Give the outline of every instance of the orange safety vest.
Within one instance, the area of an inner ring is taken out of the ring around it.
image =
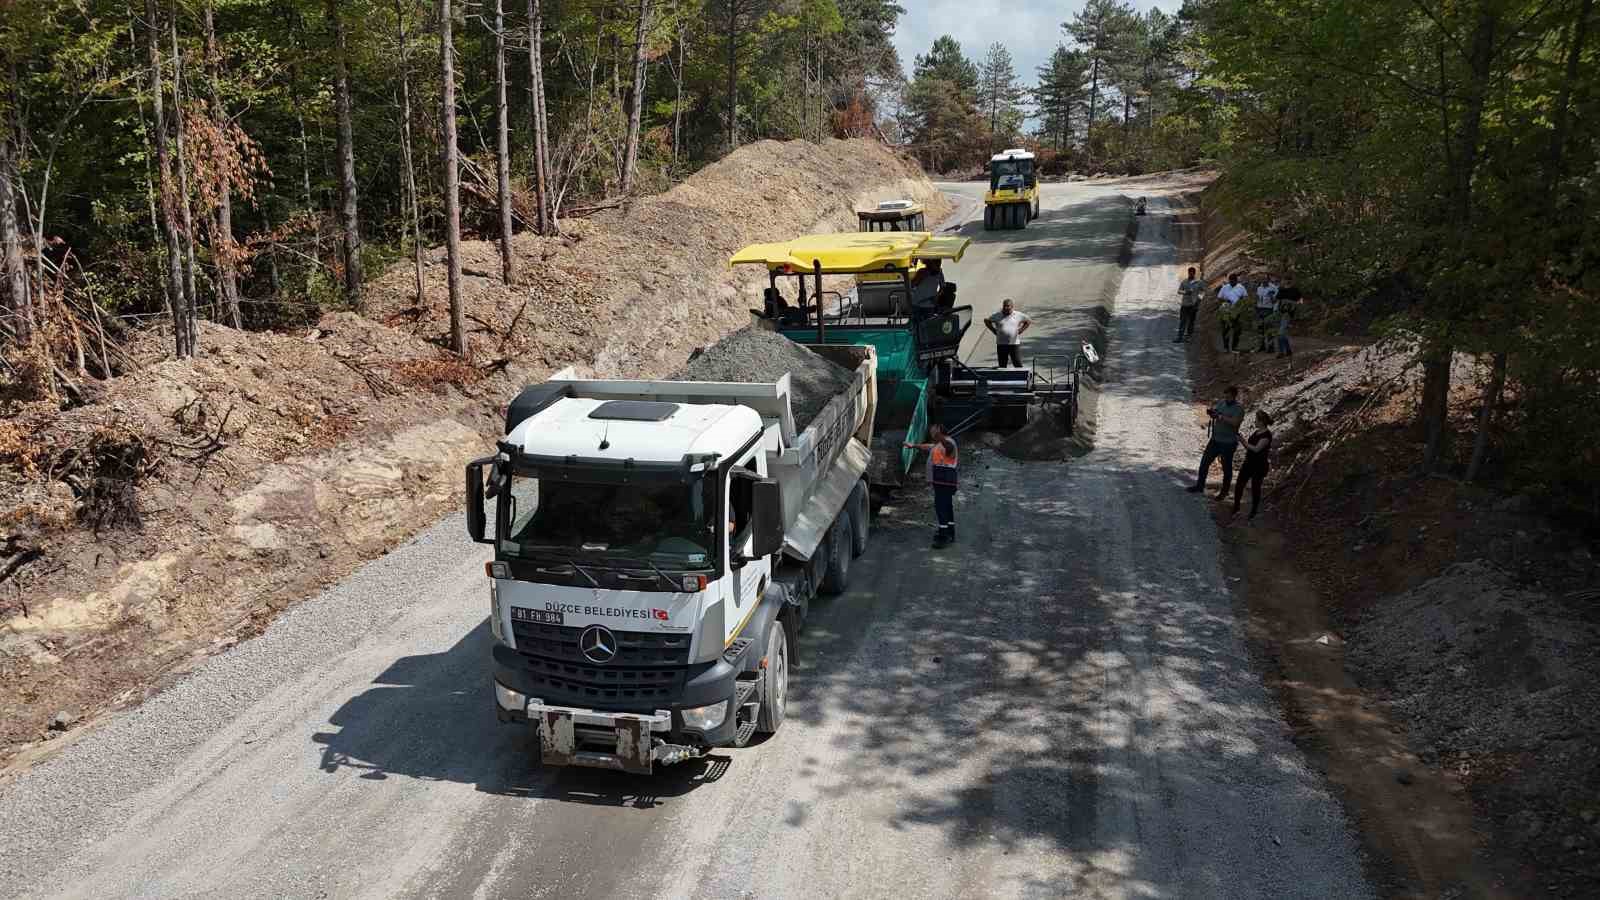
[[[936,486],[958,487],[958,454],[953,440],[946,439],[944,443],[936,443],[931,451],[929,467],[929,481]],[[946,449],[947,443],[950,449]]]

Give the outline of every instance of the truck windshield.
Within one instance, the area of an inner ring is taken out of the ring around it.
[[[549,480],[513,474],[499,536],[502,553],[531,556],[552,554],[584,560],[625,564],[631,560],[662,566],[692,568],[710,567],[717,538],[714,480],[700,478],[687,483],[599,484]]]

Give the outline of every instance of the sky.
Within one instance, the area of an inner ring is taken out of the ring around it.
[[[915,55],[927,53],[936,37],[948,33],[960,43],[964,56],[979,65],[988,47],[997,41],[1009,49],[1018,78],[1027,87],[1037,83],[1037,69],[1047,61],[1057,44],[1069,41],[1061,26],[1083,7],[1082,0],[905,0],[899,2],[906,11],[899,19],[893,40],[907,78],[911,77]],[[1135,0],[1130,4],[1142,12],[1155,6],[1173,14],[1182,4],[1182,0]]]

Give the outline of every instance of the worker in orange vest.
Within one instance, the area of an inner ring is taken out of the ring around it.
[[[904,447],[929,451],[929,458],[927,472],[928,480],[933,490],[937,529],[933,544],[933,548],[941,548],[955,541],[954,497],[958,487],[958,449],[955,441],[947,435],[943,425],[933,424],[928,432],[932,442],[919,444],[905,443]]]

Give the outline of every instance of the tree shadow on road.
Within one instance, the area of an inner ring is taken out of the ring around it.
[[[730,760],[720,754],[665,769],[658,776],[646,777],[577,769],[545,769],[536,760],[529,728],[501,725],[492,709],[487,664],[493,639],[486,620],[442,653],[400,657],[377,677],[372,688],[348,699],[329,719],[329,727],[312,734],[312,741],[323,746],[320,768],[327,773],[358,770],[362,779],[382,781],[392,776],[472,784],[481,792],[511,796],[547,798],[589,804],[647,809],[722,777]]]

